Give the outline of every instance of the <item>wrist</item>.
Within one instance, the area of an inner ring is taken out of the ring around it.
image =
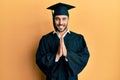
[[[56,59],[58,59],[62,56],[61,55],[57,53],[56,55]]]

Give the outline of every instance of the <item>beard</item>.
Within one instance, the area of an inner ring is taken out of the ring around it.
[[[60,24],[54,27],[56,31],[61,32],[63,32],[67,29],[67,25]],[[64,28],[62,31],[61,29],[60,31],[59,26],[63,26]]]

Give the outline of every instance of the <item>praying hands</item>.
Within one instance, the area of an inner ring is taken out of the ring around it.
[[[60,44],[58,48],[58,51],[56,55],[56,59],[58,59],[62,56],[65,56],[66,58],[67,54],[66,46],[65,46],[63,37],[61,37],[60,40]]]

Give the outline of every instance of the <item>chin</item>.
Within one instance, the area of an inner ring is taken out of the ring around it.
[[[58,30],[55,31],[62,32],[63,30],[56,29]]]
[[[58,33],[59,32],[63,32],[68,28],[66,27],[63,29],[59,29],[57,28]]]
[[[64,32],[66,29],[62,30],[57,30],[60,32]]]

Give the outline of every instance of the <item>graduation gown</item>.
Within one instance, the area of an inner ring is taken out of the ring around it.
[[[75,33],[70,31],[70,33],[67,33],[65,37],[64,36],[64,41],[67,51],[67,57],[62,56],[57,63],[56,61],[55,63],[56,52],[57,54],[59,43],[60,45],[60,40],[57,35],[58,34],[53,34],[53,32],[48,33],[48,34],[43,36],[40,41],[38,49],[36,55],[36,63],[41,70],[43,71],[46,76],[46,80],[78,80],[78,76],[77,78],[78,73],[79,73],[83,70],[87,63],[89,58],[89,54],[87,46],[83,36],[80,34]]]

